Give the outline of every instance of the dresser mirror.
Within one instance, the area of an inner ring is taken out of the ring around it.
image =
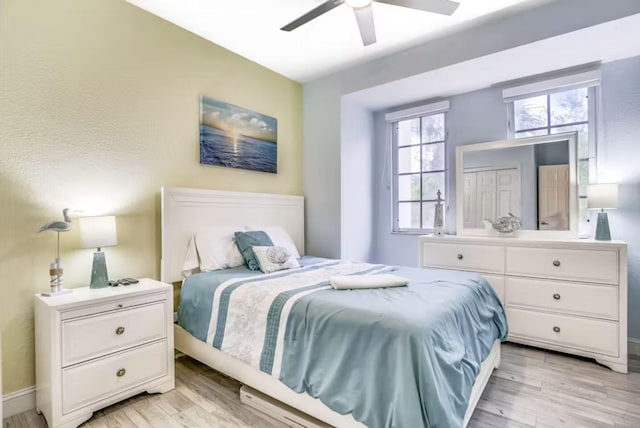
[[[458,147],[456,153],[457,230],[459,235],[502,235],[492,226],[504,217],[519,218],[520,230],[513,235],[528,237],[570,238],[578,236],[578,219],[577,162],[576,147],[578,136],[577,132],[467,145]]]

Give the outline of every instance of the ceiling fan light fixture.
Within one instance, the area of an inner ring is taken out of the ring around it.
[[[366,46],[376,43],[376,35],[372,4],[373,0],[326,0],[313,9],[281,28],[282,31],[290,32],[328,12],[346,3],[353,10],[364,46]],[[378,2],[401,7],[446,15],[452,15],[459,6],[458,2],[451,0],[377,0]]]
[[[357,9],[369,6],[372,2],[372,0],[345,0],[345,3],[351,7],[355,9]]]

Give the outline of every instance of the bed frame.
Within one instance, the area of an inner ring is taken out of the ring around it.
[[[162,238],[161,281],[171,283],[183,281],[181,270],[189,240],[198,229],[213,225],[235,224],[242,225],[278,225],[284,227],[292,237],[300,253],[304,255],[304,199],[300,196],[219,191],[169,187],[163,187],[161,191],[162,218],[161,222]],[[321,401],[306,394],[297,393],[275,378],[218,350],[194,337],[176,324],[173,329],[176,349],[209,366],[274,399],[333,426],[349,428],[364,427],[362,423],[355,421],[351,415],[340,415],[324,405]],[[500,365],[500,342],[496,341],[489,355],[483,362],[472,391],[470,402],[465,416],[464,425],[466,427],[494,368]]]

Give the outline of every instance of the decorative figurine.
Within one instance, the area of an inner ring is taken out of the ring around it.
[[[442,200],[441,196],[441,192],[439,189],[437,192],[437,200],[435,206],[434,223],[433,232],[434,236],[444,236],[444,217]]]
[[[42,293],[43,296],[53,296],[68,293],[72,291],[64,288],[62,261],[60,257],[60,233],[69,232],[72,228],[72,221],[70,217],[71,209],[65,208],[63,211],[63,215],[64,221],[54,221],[46,224],[41,227],[38,232],[39,233],[46,231],[52,231],[57,233],[57,256],[54,263],[51,263],[49,271],[50,275],[50,285],[51,291],[46,293]]]
[[[503,217],[499,218],[496,222],[492,222],[492,220],[484,220],[491,225],[493,229],[502,234],[507,235],[512,234],[520,230],[521,226],[521,222],[520,218],[516,217],[511,213],[507,213],[510,215]]]

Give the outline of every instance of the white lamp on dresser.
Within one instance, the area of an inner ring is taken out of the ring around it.
[[[90,418],[95,411],[142,392],[157,393],[166,392],[174,388],[173,290],[171,285],[149,279],[143,279],[136,285],[113,287],[97,290],[87,287],[74,289],[73,293],[51,297],[35,295],[36,361],[36,410],[44,415],[50,428],[74,428]]]
[[[601,241],[610,241],[611,237],[609,225],[608,216],[604,209],[616,209],[618,205],[618,185],[616,184],[606,183],[608,184],[593,184],[588,186],[588,197],[587,201],[589,209],[601,209],[598,213],[596,230],[595,235],[595,239]]]

